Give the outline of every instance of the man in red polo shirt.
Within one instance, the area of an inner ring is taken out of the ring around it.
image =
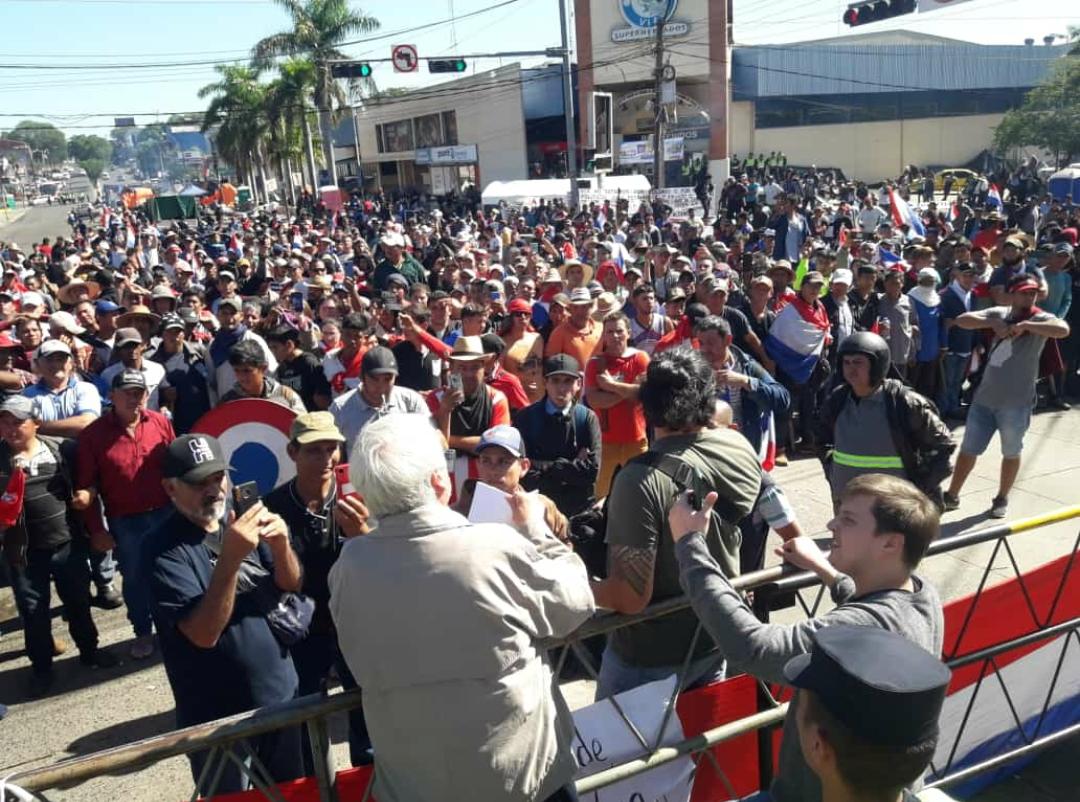
[[[148,578],[143,567],[149,536],[169,513],[171,505],[162,485],[162,460],[166,447],[176,438],[170,421],[160,413],[146,409],[148,390],[143,373],[135,370],[124,370],[113,379],[111,386],[112,409],[83,429],[78,438],[76,475],[72,506],[83,513],[92,548],[99,552],[116,548],[123,581],[122,592],[136,639],[131,649],[132,658],[145,659],[154,652]],[[96,501],[100,496],[109,525],[107,532]]]

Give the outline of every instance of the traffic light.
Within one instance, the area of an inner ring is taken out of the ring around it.
[[[911,13],[916,10],[916,0],[872,0],[868,2],[855,3],[849,6],[842,18],[844,23],[851,27],[867,24]]]
[[[434,73],[458,73],[465,72],[467,67],[466,60],[459,58],[452,59],[429,59],[428,64],[429,72]]]
[[[370,64],[362,62],[344,62],[342,63],[336,63],[331,65],[331,73],[334,78],[366,78],[372,76],[372,69]]]

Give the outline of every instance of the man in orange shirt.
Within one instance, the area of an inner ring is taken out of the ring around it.
[[[568,354],[577,360],[579,364],[586,364],[591,357],[601,337],[601,324],[591,318],[593,307],[593,300],[588,289],[578,288],[571,291],[569,298],[569,317],[552,332],[545,349],[545,358],[561,353]]]
[[[586,371],[585,392],[589,405],[599,415],[602,438],[601,465],[596,484],[595,494],[598,499],[606,496],[617,468],[634,457],[645,452],[648,446],[644,413],[638,398],[639,390],[649,364],[649,356],[645,352],[628,346],[630,331],[629,319],[620,311],[615,311],[604,317],[602,341],[596,355],[588,362]]]

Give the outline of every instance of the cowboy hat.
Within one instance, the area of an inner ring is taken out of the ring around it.
[[[141,304],[136,304],[123,314],[116,317],[116,324],[118,328],[128,327],[135,321],[140,319],[147,320],[155,325],[161,321],[160,316],[154,313],[147,307]]]
[[[580,266],[583,271],[583,279],[582,284],[588,284],[591,280],[594,274],[594,270],[592,266],[577,259],[567,259],[559,269],[559,272],[564,282],[570,283],[567,277],[568,269],[575,266]]]

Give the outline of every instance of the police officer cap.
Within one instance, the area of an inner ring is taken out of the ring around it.
[[[812,652],[790,659],[783,670],[790,685],[813,692],[827,710],[861,739],[870,744],[900,748],[914,746],[938,735],[938,721],[952,672],[938,659],[900,634],[874,627],[832,626],[817,631]]]

